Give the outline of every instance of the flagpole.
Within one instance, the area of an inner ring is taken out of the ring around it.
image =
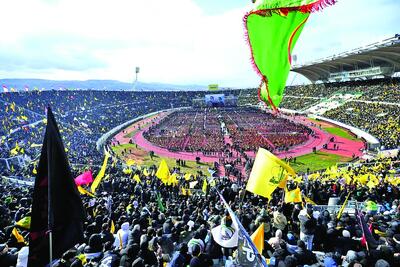
[[[365,240],[366,247],[368,254],[370,253],[369,248],[368,242],[366,237],[364,228],[362,223],[361,218],[359,215],[358,206],[357,201],[356,203],[356,212],[359,223],[360,221],[361,230],[362,228],[363,237]]]
[[[51,205],[51,175],[50,168],[51,162],[50,158],[51,152],[50,154],[51,146],[50,148],[51,143],[49,139],[49,136],[47,134],[47,169],[48,189],[48,224],[49,244],[49,266],[52,267],[52,261],[53,257],[52,244],[52,218],[51,210],[52,212]],[[47,131],[49,122],[49,117],[47,114],[47,127],[46,131]],[[48,106],[48,111],[50,108],[50,106]]]

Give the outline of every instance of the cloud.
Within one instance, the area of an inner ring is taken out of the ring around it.
[[[243,15],[248,9],[248,2],[241,6],[230,4],[224,9],[222,3],[211,13],[213,0],[199,5],[200,0],[161,0],[143,1],[121,0],[23,0],[23,7],[21,1],[1,1],[0,6],[2,13],[0,24],[9,26],[0,28],[0,59],[2,63],[0,75],[4,77],[22,77],[64,79],[116,79],[124,81],[132,81],[134,74],[134,67],[141,66],[139,80],[147,82],[161,82],[183,84],[199,84],[218,83],[224,86],[257,86],[260,81],[250,65],[250,53],[244,38]],[[373,41],[379,40],[383,35],[393,35],[398,19],[399,1],[377,0],[367,4],[361,0],[341,0],[336,6],[328,8],[320,13],[312,14],[309,22],[306,26],[295,50],[300,62],[325,56],[358,46],[367,39]]]

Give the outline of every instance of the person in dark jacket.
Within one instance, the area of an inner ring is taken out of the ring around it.
[[[297,243],[298,249],[296,253],[293,255],[296,257],[298,266],[299,265],[311,265],[318,262],[315,254],[311,251],[307,249],[305,243],[301,240],[300,239]]]
[[[156,255],[155,252],[149,250],[149,243],[146,241],[145,241],[140,244],[140,250],[138,254],[138,256],[144,260],[144,263],[150,266],[158,266],[158,260]]]
[[[192,249],[192,258],[190,261],[190,267],[209,267],[213,266],[213,262],[208,255],[201,252],[201,249],[199,245],[194,245]]]
[[[179,251],[174,254],[168,266],[169,267],[185,267],[190,264],[190,260],[191,260],[190,256],[188,253],[188,248],[186,243],[182,243],[180,246]]]
[[[18,255],[10,252],[7,245],[5,244],[0,244],[0,266],[5,267],[15,266],[17,262]]]

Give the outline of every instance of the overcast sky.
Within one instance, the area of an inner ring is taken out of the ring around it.
[[[60,79],[114,79],[128,82],[133,80],[135,67],[140,66],[141,70],[139,80],[145,82],[159,82],[181,84],[202,84],[217,83],[222,86],[243,87],[254,87],[258,85],[259,79],[251,67],[249,50],[244,37],[243,16],[250,8],[251,0],[38,0],[1,0],[0,5],[0,78],[29,78]],[[312,14],[300,37],[294,52],[300,64],[391,37],[400,32],[400,0],[339,0],[335,6],[327,8],[322,12]],[[305,80],[291,75],[286,84],[300,83]]]

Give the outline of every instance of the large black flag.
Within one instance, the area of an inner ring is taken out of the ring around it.
[[[47,115],[47,125],[44,139],[34,187],[33,198],[29,244],[29,252],[28,267],[41,267],[49,264],[49,232],[52,231],[52,255],[53,259],[59,258],[64,252],[83,240],[83,222],[85,217],[85,213],[81,199],[72,176],[67,158],[58,127],[53,114],[50,108],[48,108]]]

